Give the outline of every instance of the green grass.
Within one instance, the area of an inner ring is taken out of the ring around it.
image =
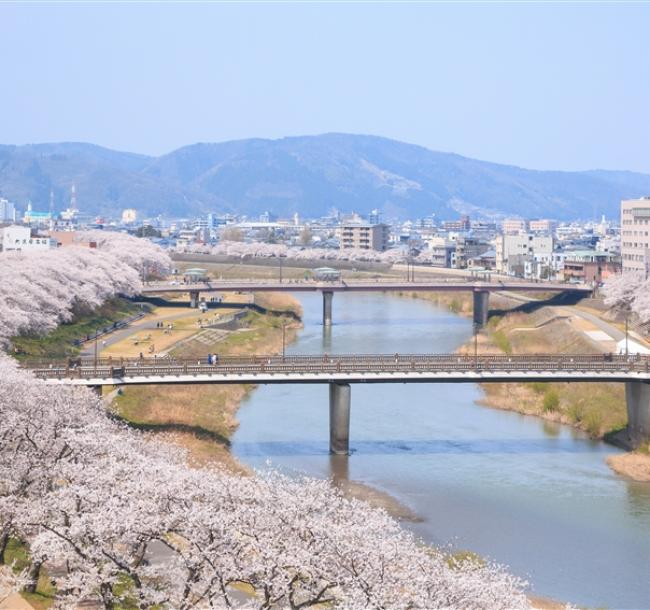
[[[506,333],[502,330],[497,330],[492,334],[492,338],[496,346],[503,352],[507,354],[511,354],[513,352],[511,343]]]
[[[49,577],[45,568],[41,568],[39,579],[35,593],[22,593],[21,595],[37,610],[45,610],[53,605],[56,590]],[[22,542],[15,538],[11,538],[8,543],[5,552],[5,563],[13,566],[14,571],[19,572],[30,567],[30,561],[28,548]]]
[[[64,323],[51,332],[43,336],[19,336],[12,339],[14,350],[13,355],[20,361],[33,358],[64,358],[77,355],[80,351],[80,347],[74,345],[75,340],[82,339],[89,335],[94,336],[95,331],[111,325],[115,322],[123,319],[140,311],[139,307],[124,299],[116,298],[108,301],[92,313],[80,316],[70,323]]]
[[[560,398],[557,390],[551,388],[546,391],[544,395],[542,409],[543,407],[544,412],[553,412],[558,410],[560,403]]]

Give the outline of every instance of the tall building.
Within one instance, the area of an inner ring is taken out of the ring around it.
[[[0,197],[0,222],[15,222],[15,207],[13,203],[6,199]]]
[[[648,276],[650,269],[650,197],[643,197],[639,199],[621,201],[621,252],[623,272],[641,272]]]
[[[384,224],[379,224],[373,225],[361,223],[349,223],[341,225],[340,230],[340,249],[354,248],[372,250],[383,251],[387,250],[389,237],[389,226]]]

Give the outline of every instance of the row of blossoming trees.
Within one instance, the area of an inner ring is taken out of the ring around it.
[[[179,248],[179,252],[218,255],[243,258],[282,258],[309,261],[318,260],[385,263],[389,264],[404,263],[408,260],[418,263],[425,264],[433,262],[432,254],[425,251],[410,259],[407,249],[394,249],[383,252],[371,250],[352,248],[346,249],[304,248],[291,247],[281,244],[272,244],[255,242],[249,243],[233,241],[222,241],[215,245],[191,244]]]
[[[263,608],[418,608],[513,609],[528,607],[522,583],[498,566],[467,561],[455,563],[420,543],[383,512],[342,496],[325,481],[290,479],[273,472],[244,478],[212,468],[191,468],[181,450],[156,443],[110,418],[98,397],[85,388],[55,387],[36,379],[7,356],[0,353],[0,555],[12,537],[27,543],[33,565],[29,573],[14,581],[0,571],[0,589],[31,581],[32,588],[43,563],[54,567],[58,607],[71,609],[81,600],[94,597],[106,608],[221,608],[241,606]],[[6,337],[16,332],[43,332],[69,317],[79,305],[90,307],[115,293],[137,291],[139,265],[165,262],[164,256],[145,244],[107,236],[96,252],[74,249],[48,254],[40,260],[27,255],[2,257],[2,277],[29,292],[29,309],[0,285],[2,304],[13,316],[3,328]],[[26,312],[42,315],[44,321],[30,322]]]
[[[169,257],[162,249],[148,241],[135,238],[125,234],[96,231],[81,234],[79,239],[95,241],[97,248],[71,247],[41,252],[5,252],[0,255],[0,344],[5,344],[11,337],[23,334],[40,334],[53,330],[58,324],[71,320],[75,314],[92,310],[110,298],[119,294],[128,295],[136,294],[140,290],[142,272],[164,271],[170,264]]]

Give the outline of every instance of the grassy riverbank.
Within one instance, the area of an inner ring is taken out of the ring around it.
[[[16,359],[21,360],[32,358],[63,358],[78,355],[81,348],[75,342],[94,335],[97,330],[112,326],[114,322],[118,322],[139,312],[140,307],[125,299],[115,298],[108,301],[91,313],[81,313],[68,323],[63,323],[51,332],[42,336],[27,335],[13,338],[10,352]]]
[[[185,384],[171,386],[159,385],[126,387],[113,402],[114,414],[135,427],[164,434],[167,439],[189,450],[191,458],[197,463],[215,461],[232,470],[240,473],[243,469],[229,453],[230,438],[238,426],[236,412],[241,402],[255,386],[249,385],[200,385]],[[287,343],[292,341],[301,324],[292,317],[274,314],[262,314],[249,311],[241,321],[241,328],[234,331],[198,331],[191,337],[185,339],[168,352],[173,356],[203,360],[208,352],[224,355],[240,355],[266,353],[279,353],[282,348],[283,324],[285,328],[285,339]],[[265,300],[265,305],[281,311],[290,311],[297,315],[301,314],[300,304],[289,295],[275,295]]]
[[[625,446],[627,415],[624,385],[619,383],[545,382],[527,383],[480,383],[483,392],[482,405],[536,416],[548,421],[569,425],[586,432],[591,438],[603,440],[619,446]],[[506,298],[493,295],[490,300],[491,309],[500,311],[501,315],[492,316],[486,328],[478,335],[478,353],[511,353],[516,354],[539,353],[600,353],[597,347],[584,333],[584,321],[573,320],[569,310],[543,306],[527,314],[516,310],[522,303],[514,303]],[[610,456],[607,460],[608,465],[618,474],[639,482],[650,482],[650,444],[646,444],[628,453]],[[405,293],[404,295],[431,301],[460,315],[470,317],[472,313],[472,295],[463,293]],[[474,353],[473,339],[459,349],[460,352]]]

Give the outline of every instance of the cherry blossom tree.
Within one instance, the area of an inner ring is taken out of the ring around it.
[[[642,273],[629,272],[611,277],[606,281],[602,289],[606,305],[636,314],[642,322],[650,321],[650,280]]]
[[[9,252],[0,254],[0,309],[3,314],[0,318],[0,345],[6,345],[10,338],[22,334],[42,334],[53,330],[58,324],[68,321],[79,311],[91,311],[116,295],[134,295],[141,289],[141,272],[146,267],[151,271],[163,272],[170,264],[168,254],[147,240],[116,233],[91,232],[87,239],[97,240],[98,248],[71,247],[41,252]]]

